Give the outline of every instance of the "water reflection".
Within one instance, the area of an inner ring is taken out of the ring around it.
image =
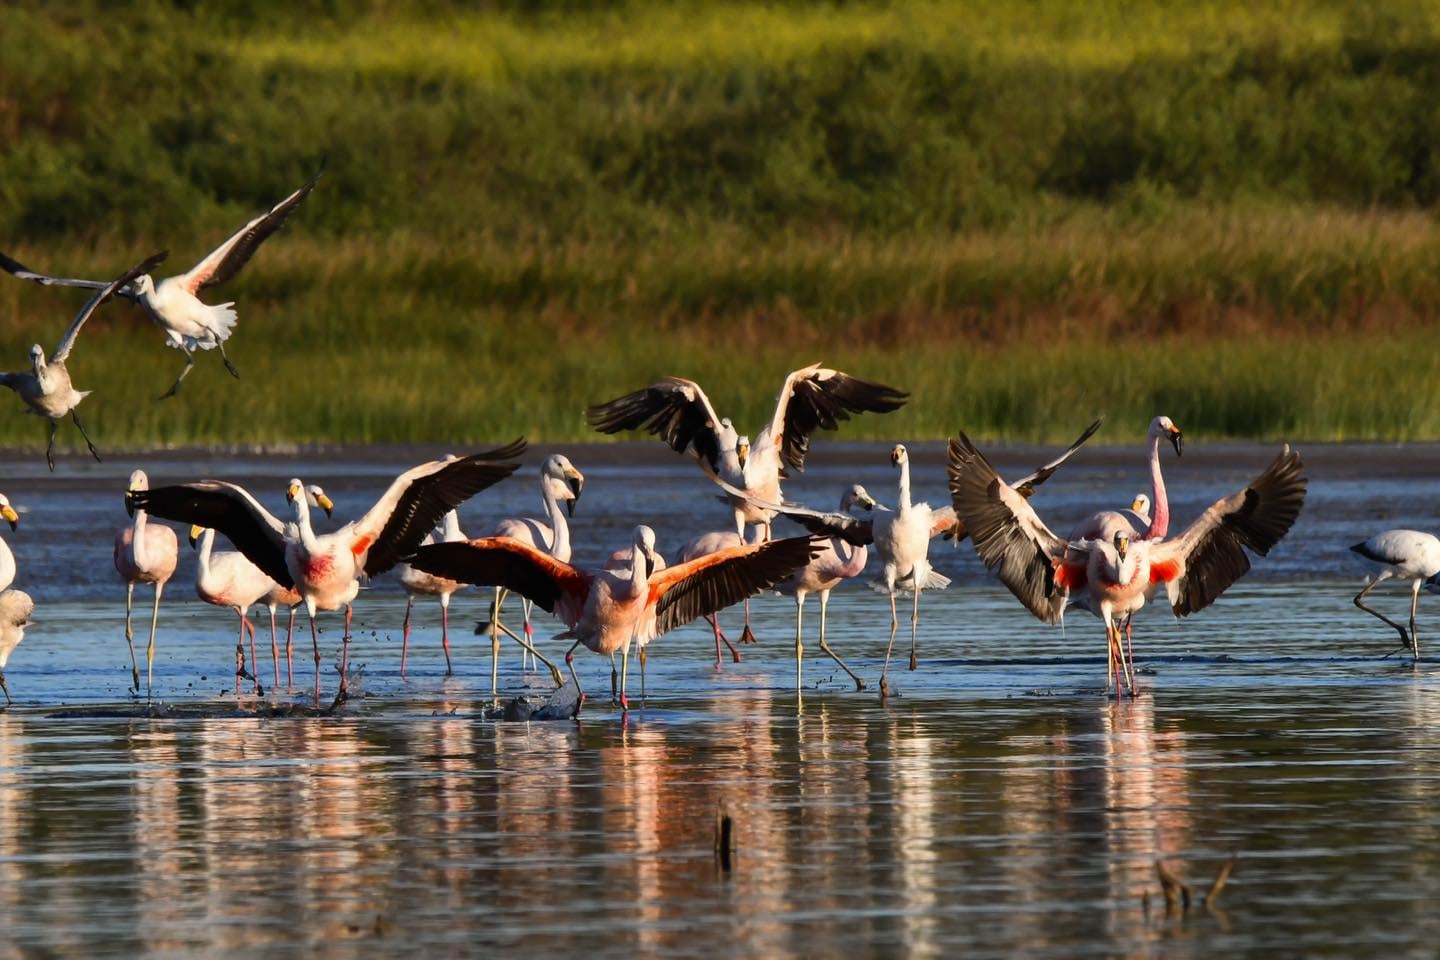
[[[447,690],[437,713],[398,707],[347,720],[52,721],[21,713],[0,714],[0,954],[62,948],[89,953],[263,952],[302,937],[307,949],[329,952],[350,941],[443,952],[474,944],[542,953],[807,956],[848,952],[947,955],[962,952],[1073,955],[1082,944],[1122,954],[1209,952],[1217,942],[1298,950],[1337,935],[1378,935],[1369,890],[1436,893],[1426,851],[1438,838],[1437,690],[1415,682],[1399,697],[1314,697],[1303,704],[1307,725],[1279,727],[1279,712],[1214,699],[1056,702],[907,703],[885,709],[866,699],[812,697],[799,711],[792,693],[748,688],[633,715],[626,724],[604,715],[583,724],[488,724],[466,719],[478,706],[461,690]],[[1160,917],[1153,861],[1168,857],[1201,888],[1237,837],[1253,845],[1236,876],[1228,928],[1213,916]],[[734,816],[739,857],[731,874],[718,869],[711,851],[716,810]],[[1256,810],[1280,809],[1282,798],[1305,809],[1257,832]],[[1324,899],[1296,898],[1296,868],[1319,890]],[[1404,837],[1379,839],[1367,827],[1390,817]],[[1413,931],[1434,926],[1430,910],[1403,911]],[[1265,919],[1276,900],[1285,901],[1284,922]],[[1140,907],[1147,890],[1156,902],[1149,918]]]

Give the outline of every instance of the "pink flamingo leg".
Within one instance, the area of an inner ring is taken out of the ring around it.
[[[279,683],[278,662],[279,656],[278,637],[275,606],[269,607],[270,619],[270,624],[272,640],[272,659],[274,675],[273,686],[278,687]]]
[[[348,650],[351,639],[352,606],[347,603],[345,613],[345,619],[344,634],[342,638],[342,658],[340,668],[340,691],[343,695],[347,690],[348,658]]]
[[[321,689],[321,655],[318,645],[318,634],[313,614],[309,617],[311,629],[315,671],[315,704],[318,709],[320,705]]]
[[[442,645],[447,666],[446,675],[451,677],[454,673],[451,658],[450,646],[448,638],[448,596],[442,596],[441,602],[442,608]]]
[[[291,607],[289,613],[287,632],[286,652],[287,664],[287,688],[293,688],[293,632],[296,613],[296,607]]]
[[[250,661],[253,678],[257,694],[263,696],[263,689],[258,678],[258,658],[256,650],[256,631],[252,622],[242,612],[242,623],[248,629],[250,638]]]
[[[722,662],[721,645],[722,641],[732,654],[733,662],[742,662],[742,657],[740,652],[727,638],[719,626],[717,614],[708,614],[704,616],[712,627],[714,635],[716,656],[715,669],[720,671],[723,667]]]
[[[744,602],[744,613],[745,617],[743,631],[738,641],[742,644],[752,644],[757,642],[756,638],[751,629],[750,620],[750,602],[748,598]],[[740,655],[731,647],[735,662],[740,662]]]
[[[406,677],[406,668],[410,630],[411,614],[413,607],[414,597],[407,597],[407,608],[402,629],[402,651],[400,665],[400,675],[402,679]]]

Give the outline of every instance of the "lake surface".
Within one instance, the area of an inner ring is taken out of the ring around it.
[[[62,951],[98,956],[229,951],[253,956],[510,950],[538,956],[897,954],[991,956],[1431,955],[1440,932],[1440,669],[1396,654],[1394,633],[1350,605],[1365,570],[1346,547],[1389,526],[1440,527],[1440,447],[1307,447],[1312,484],[1306,509],[1291,536],[1215,606],[1179,624],[1158,608],[1136,617],[1141,697],[1116,703],[1104,697],[1104,634],[1097,621],[1073,615],[1063,629],[1041,626],[985,576],[968,544],[933,551],[953,587],[921,599],[920,670],[908,672],[903,631],[888,704],[874,694],[889,624],[887,601],[856,582],[833,595],[828,639],[870,685],[862,693],[817,651],[817,603],[807,603],[805,692],[794,691],[794,602],[769,596],[752,604],[757,643],[717,672],[709,629],[701,622],[660,639],[648,659],[646,704],[623,717],[608,701],[609,663],[581,650],[575,663],[591,696],[579,721],[508,723],[480,719],[490,697],[490,640],[470,633],[486,604],[474,591],[456,595],[451,617],[456,676],[444,678],[435,604],[418,604],[407,680],[398,673],[403,594],[386,578],[357,601],[352,701],[330,718],[256,717],[253,694],[234,700],[234,615],[196,600],[190,549],[162,604],[154,692],[169,714],[150,719],[130,697],[121,585],[109,560],[130,462],[63,461],[52,479],[37,458],[15,460],[1,489],[22,512],[21,530],[7,536],[38,609],[5,674],[17,702],[0,720],[0,956]],[[651,522],[664,552],[729,518],[690,463],[647,445],[567,449],[588,481],[572,527],[582,564],[625,544],[635,522]],[[325,485],[346,520],[362,514],[394,473],[440,451],[428,448],[288,456],[146,456],[154,483],[218,476],[246,483],[278,510],[290,475]],[[1061,530],[1097,506],[1120,505],[1149,484],[1135,449],[1088,449],[1036,495],[1040,514]],[[1274,447],[1193,445],[1165,462],[1178,525],[1264,469]],[[885,503],[895,496],[887,446],[824,445],[786,494],[828,508],[854,479]],[[538,511],[533,465],[462,510],[465,529],[481,533],[499,516]],[[549,673],[525,670],[507,641],[500,664],[501,696],[548,695]],[[945,502],[939,446],[912,446],[917,494]],[[1154,863],[1160,857],[1196,888],[1190,912],[1167,915]],[[309,702],[309,638],[297,630],[296,690],[267,690],[267,703]],[[736,856],[726,872],[713,852],[718,812],[732,817]],[[997,467],[1016,475],[1048,457],[1048,451],[997,450]],[[1236,867],[1213,910],[1197,901],[1232,852]],[[1397,619],[1409,606],[1398,587],[1371,595]],[[327,664],[338,650],[339,621],[322,619]],[[268,626],[262,628],[261,679],[271,687]],[[143,646],[150,598],[139,590],[137,632]],[[539,614],[537,637],[559,629]],[[721,615],[734,638],[741,613]]]

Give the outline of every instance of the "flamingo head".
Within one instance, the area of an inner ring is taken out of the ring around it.
[[[866,511],[872,511],[877,504],[874,498],[870,496],[863,486],[859,484],[853,484],[845,493],[840,502],[840,512],[850,512],[857,508]]]
[[[745,467],[748,459],[750,448],[750,440],[748,436],[740,436],[736,443],[736,452],[738,461],[742,471]]]
[[[19,517],[6,496],[0,493],[0,517],[7,521],[14,532],[18,527]]]
[[[562,454],[552,454],[542,466],[542,482],[548,491],[553,490],[557,499],[564,500],[568,517],[573,517],[575,506],[582,493],[585,480],[583,474],[571,464],[567,457]]]
[[[656,566],[656,537],[652,528],[644,524],[634,527],[634,549],[642,554],[645,558],[647,578],[652,575]]]
[[[133,495],[137,492],[145,491],[149,489],[148,477],[143,470],[137,469],[130,476],[125,501],[127,515],[134,516],[134,508]]]
[[[1151,501],[1149,496],[1143,493],[1136,495],[1129,508],[1136,513],[1148,516],[1151,506]]]
[[[43,347],[39,343],[32,345],[30,351],[30,355],[33,369],[37,374],[45,368],[46,364],[46,359]]]
[[[190,544],[193,548],[197,546],[198,541],[207,528],[200,525],[192,525],[189,531],[188,539]]]
[[[292,478],[287,485],[286,494],[286,499],[287,503],[295,506],[298,512],[301,507],[303,500],[307,506],[309,501],[305,499],[305,488],[301,480],[297,478]]]
[[[903,444],[897,444],[892,450],[890,457],[893,466],[899,467],[908,463],[908,452]]]
[[[1161,415],[1156,417],[1152,422],[1149,431],[1149,437],[1154,438],[1164,438],[1170,441],[1178,457],[1183,455],[1183,440],[1181,431],[1168,416]]]
[[[1128,531],[1115,531],[1112,543],[1121,564],[1123,564],[1128,553],[1131,537]]]
[[[319,485],[312,484],[305,487],[306,498],[309,505],[323,510],[328,518],[333,516],[334,503]]]
[[[142,273],[131,282],[136,295],[149,295],[154,293],[155,288],[155,284],[152,277],[147,273]]]

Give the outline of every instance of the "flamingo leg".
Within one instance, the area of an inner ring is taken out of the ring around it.
[[[125,634],[132,659],[132,691],[137,695],[139,688],[138,665],[133,643],[132,612],[133,604],[134,582],[128,582],[127,587],[127,595],[125,629]]]
[[[1133,698],[1136,694],[1134,679],[1135,673],[1132,636],[1133,624],[1133,615],[1126,618],[1125,631],[1126,650],[1125,654],[1127,677],[1130,693]]]
[[[158,624],[158,612],[164,585],[164,581],[155,583],[154,598],[152,612],[152,620],[147,648],[147,701],[151,699],[153,687],[153,665],[156,633]]]
[[[1411,651],[1414,659],[1418,660],[1420,656],[1416,620],[1419,593],[1423,583],[1423,579],[1417,578],[1412,582],[1412,597],[1410,613],[1410,621]]]
[[[342,637],[342,652],[339,687],[342,695],[347,692],[348,654],[351,637],[352,605],[346,604],[345,610],[344,633]]]
[[[734,662],[742,662],[742,657],[740,652],[728,639],[724,634],[718,623],[718,613],[706,614],[705,619],[710,623],[715,637],[716,657],[715,670],[722,670],[721,642],[730,650]]]
[[[756,638],[751,629],[750,620],[750,600],[747,598],[744,602],[744,611],[745,617],[744,626],[739,641],[742,644],[752,644],[757,642]],[[732,653],[735,662],[740,662],[741,658],[739,652],[732,647]]]
[[[544,664],[551,672],[557,688],[563,686],[563,677],[555,664],[539,652],[536,648],[501,624],[499,627],[500,631],[528,650],[529,654],[537,661]]]
[[[1363,601],[1367,594],[1381,583],[1392,576],[1387,570],[1378,575],[1372,582],[1368,584],[1354,597],[1353,602],[1357,607],[1378,618],[1396,630],[1399,634],[1402,644],[1408,648],[1412,647],[1409,635],[1404,627],[1372,608],[1366,605]]]
[[[501,605],[503,601],[503,592],[500,587],[496,587],[491,612],[490,623],[492,663],[491,677],[492,685],[492,697],[498,696],[498,664],[500,649],[500,631],[502,627],[499,619]]]
[[[830,590],[825,590],[820,592],[820,625],[819,644],[821,651],[831,658],[852,680],[856,685],[857,692],[864,690],[865,685],[859,676],[847,666],[844,662],[829,646],[826,639],[826,625],[828,601]]]
[[[264,696],[264,691],[258,676],[258,657],[256,647],[256,632],[253,622],[249,620],[245,612],[241,612],[242,627],[248,630],[250,642],[250,667],[257,695]]]
[[[53,457],[53,448],[58,428],[56,421],[52,420],[49,423],[49,431],[46,452],[46,458],[49,471],[53,473],[55,468]]]
[[[537,662],[533,656],[534,630],[532,622],[533,602],[522,597],[523,629],[526,639],[530,645],[529,649],[522,647],[522,670],[533,670]]]
[[[296,615],[296,608],[292,606],[289,611],[286,648],[287,668],[287,688],[293,688],[293,632]]]
[[[237,643],[235,655],[236,659],[235,682],[235,696],[238,702],[241,694],[241,678],[248,675],[245,669],[244,644],[245,631],[244,626],[245,621],[243,613],[237,613],[239,619]]]
[[[626,688],[628,676],[628,663],[631,644],[627,643],[622,650],[619,701],[623,713],[628,713],[628,700],[626,694]]]
[[[912,639],[909,668],[912,672],[917,669],[918,618],[918,606],[921,589],[917,582],[914,592],[912,602]]]
[[[586,698],[580,683],[577,672],[574,667],[574,649],[580,645],[580,641],[576,641],[567,651],[565,655],[565,661],[577,690],[578,701],[577,705],[576,716],[578,716]]]
[[[0,692],[3,692],[6,700],[7,707],[13,703],[13,700],[8,690],[8,686],[5,680],[3,669],[0,669]]]
[[[410,628],[414,599],[413,595],[408,595],[407,600],[407,606],[402,628],[402,651],[400,665],[400,675],[403,680],[406,676],[406,668],[408,652],[408,642],[410,634]]]
[[[440,598],[442,609],[442,645],[447,666],[446,676],[452,676],[454,672],[452,664],[450,648],[448,637],[448,610],[450,594],[442,594]]]
[[[279,658],[278,637],[276,618],[276,604],[269,605],[270,623],[272,641],[273,687],[279,687],[278,662]]]
[[[314,613],[310,612],[309,617],[315,668],[315,704],[318,709],[320,705],[321,687],[321,655],[318,645],[318,635]]]
[[[177,342],[171,341],[186,354],[186,364],[172,386],[159,399],[171,398],[177,395],[182,382],[191,371],[197,362],[192,350],[186,346],[183,340]]]
[[[802,698],[803,680],[803,656],[804,650],[802,636],[803,612],[803,606],[805,595],[802,590],[796,592],[796,614],[795,647],[797,704],[798,706]]]
[[[99,452],[89,436],[78,416],[76,411],[73,408],[70,413],[71,419],[81,434],[86,443],[88,448],[94,459],[98,462],[103,462]]]
[[[612,696],[611,700],[612,704],[618,701],[619,694],[618,679],[619,677],[616,665],[615,655],[613,651],[610,655],[612,669],[611,679],[612,685]]]
[[[899,624],[893,585],[890,589],[890,603],[892,614],[892,621],[890,635],[880,683],[880,689],[882,700],[888,695],[888,667]]]
[[[642,696],[642,705],[646,702],[646,675],[647,647],[642,645],[639,649],[639,658],[641,670]]]

